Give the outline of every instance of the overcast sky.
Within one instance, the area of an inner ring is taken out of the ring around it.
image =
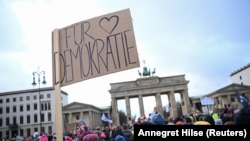
[[[250,62],[250,0],[156,0],[152,1],[148,0],[107,0],[109,1],[100,0],[0,0],[0,64],[1,68],[0,79],[0,92],[4,92],[29,89],[33,89],[32,82],[32,73],[38,69],[46,71],[46,77],[47,83],[45,87],[52,87],[52,48],[51,33],[56,28],[62,28],[74,23],[117,11],[124,9],[129,8],[132,16],[135,36],[141,67],[98,77],[63,87],[61,88],[69,94],[69,103],[76,101],[95,105],[99,107],[105,106],[109,106],[111,101],[109,92],[111,83],[127,81],[134,81],[139,77],[138,70],[142,71],[143,63],[145,59],[145,65],[150,68],[156,68],[156,75],[160,77],[185,74],[185,78],[189,81],[188,88],[189,96],[194,96],[207,94],[227,85],[231,84],[230,74]],[[145,98],[145,107],[147,113],[151,112],[156,102],[150,98]],[[132,100],[132,114],[137,114],[138,105],[136,100]],[[124,105],[124,101],[119,104],[120,110]],[[166,104],[165,98],[162,104]]]

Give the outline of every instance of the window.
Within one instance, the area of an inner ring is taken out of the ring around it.
[[[38,128],[35,127],[34,130],[36,132],[38,132]]]
[[[47,103],[44,104],[45,107],[45,111],[47,111]]]
[[[27,123],[30,123],[30,115],[27,115]]]
[[[51,96],[49,92],[47,95],[47,98],[50,98]]]
[[[10,103],[8,102],[10,101],[8,97],[6,100],[6,103]]]
[[[50,134],[52,134],[52,126],[48,126],[49,135]]]
[[[3,110],[1,106],[0,108],[0,114],[4,113],[3,112]]]
[[[48,110],[51,110],[50,101],[48,104]]]
[[[233,97],[231,97],[231,102],[235,102],[235,98]]]
[[[14,102],[16,102],[16,98],[14,96],[13,101]]]
[[[26,105],[26,110],[29,111],[30,111],[30,105],[28,105],[30,104]]]
[[[10,125],[9,124],[9,118],[7,116],[6,121],[6,126]]]
[[[23,97],[19,97],[19,101],[23,101]]]
[[[239,76],[240,80],[242,80],[242,76]]]
[[[37,98],[37,96],[35,94],[33,97],[33,100],[36,100]]]
[[[36,113],[34,116],[34,122],[37,123],[38,121],[38,117]]]
[[[45,118],[43,112],[41,115],[41,121],[44,122]]]
[[[9,131],[6,131],[5,135],[9,135]]]
[[[44,104],[41,104],[41,110],[44,111]]]
[[[79,115],[76,115],[76,120],[79,120]]]
[[[29,101],[30,100],[30,96],[26,96],[26,100]]]
[[[16,112],[16,106],[13,106],[13,112]]]
[[[6,107],[6,113],[9,113],[10,111],[9,107]]]
[[[25,130],[27,130],[27,135],[31,135],[31,129],[29,128]]]
[[[34,110],[37,110],[37,105],[38,104],[34,103]]]
[[[3,121],[1,117],[0,119],[0,127],[4,126],[3,125]]]
[[[16,118],[17,117],[13,117],[13,124],[16,124],[17,123]]]
[[[24,136],[24,132],[23,129],[20,129],[20,135],[23,136]]]
[[[23,110],[23,105],[20,105],[20,112],[24,111]]]
[[[3,101],[4,100],[0,99],[0,103],[3,103]]]
[[[23,124],[23,116],[20,116],[20,124]]]
[[[48,113],[48,121],[52,121],[52,118],[51,113]]]
[[[40,99],[43,99],[44,98],[42,93],[40,96]]]

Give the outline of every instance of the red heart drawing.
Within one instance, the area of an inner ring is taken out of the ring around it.
[[[102,18],[99,22],[99,26],[105,31],[110,34],[111,34],[118,24],[119,20],[119,17],[115,15],[113,16],[109,17],[111,18],[106,17]]]

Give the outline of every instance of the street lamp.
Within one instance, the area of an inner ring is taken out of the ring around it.
[[[39,106],[40,114],[40,133],[43,133],[42,126],[42,119],[41,121],[42,114],[41,103],[40,88],[40,75],[43,74],[43,79],[42,84],[46,84],[45,77],[45,71],[40,71],[38,67],[38,70],[34,72],[33,73],[33,81],[32,85],[35,86],[37,84],[35,80],[35,75],[39,76],[38,77],[38,81],[39,91],[39,104],[40,108]]]

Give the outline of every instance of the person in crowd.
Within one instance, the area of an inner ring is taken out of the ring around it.
[[[91,133],[92,133],[88,128],[86,125],[85,121],[84,120],[80,120],[78,126],[79,124],[79,127],[77,131],[77,141],[83,141],[83,137]]]
[[[151,122],[155,125],[165,125],[165,119],[161,114],[157,113],[155,115],[154,113],[151,117]]]
[[[83,137],[83,141],[99,141],[99,139],[98,135],[94,133],[89,133],[91,134],[88,134]]]
[[[134,137],[131,131],[128,126],[129,125],[124,124],[126,125],[123,125],[123,133],[126,139],[126,141],[133,141],[134,139]],[[146,121],[145,120],[145,122],[146,122]]]
[[[114,133],[113,133],[110,141],[126,141],[123,131],[123,128],[119,125],[117,126],[116,127]]]
[[[241,109],[240,110],[235,116],[235,117],[234,121],[235,125],[250,125],[250,105],[247,107],[245,107]]]

